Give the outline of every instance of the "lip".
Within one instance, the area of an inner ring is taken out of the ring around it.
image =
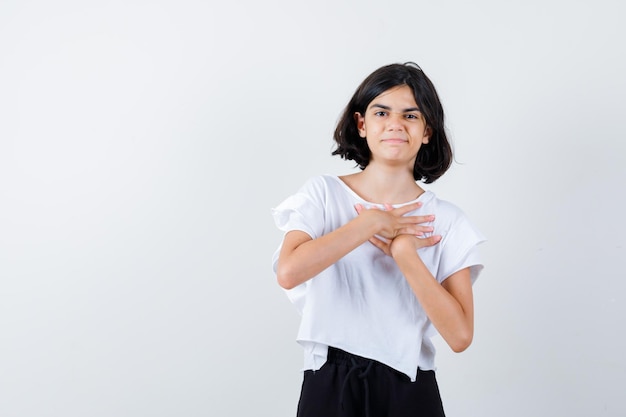
[[[382,142],[396,144],[406,143],[407,141],[408,140],[397,138],[391,138],[387,139],[382,139]]]

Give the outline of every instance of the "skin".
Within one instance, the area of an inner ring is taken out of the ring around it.
[[[372,154],[370,162],[364,170],[341,178],[349,187],[366,200],[385,202],[384,209],[367,208],[360,205],[354,206],[359,216],[337,229],[316,239],[301,231],[290,231],[284,239],[277,267],[277,281],[284,289],[290,289],[312,278],[363,243],[369,242],[394,259],[432,323],[453,351],[460,352],[470,346],[473,336],[473,299],[469,268],[457,271],[440,284],[425,266],[416,250],[438,244],[442,237],[438,235],[417,238],[427,232],[433,232],[432,227],[422,225],[433,220],[435,215],[409,216],[405,215],[421,206],[419,202],[396,208],[391,205],[413,200],[424,192],[413,179],[413,166],[421,145],[428,143],[429,129],[417,106],[411,89],[407,86],[398,86],[384,92],[375,98],[368,106],[364,114],[354,114],[361,137],[367,142]]]

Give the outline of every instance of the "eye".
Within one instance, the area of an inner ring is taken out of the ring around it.
[[[374,114],[375,116],[382,117],[387,115],[387,112],[385,111],[379,110],[381,111],[376,111]]]
[[[419,115],[415,114],[407,114],[404,116],[408,119],[419,119]]]

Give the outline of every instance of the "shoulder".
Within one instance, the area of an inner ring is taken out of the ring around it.
[[[277,206],[272,209],[272,213],[276,224],[282,231],[299,230],[303,231],[315,238],[320,236],[320,228],[324,223],[325,212],[329,194],[327,187],[328,178],[324,176],[317,176],[307,179],[295,193],[290,195]]]
[[[447,200],[441,199],[432,194],[431,199],[424,207],[429,213],[432,212],[435,216],[435,227],[445,234],[448,231],[456,230],[456,234],[471,235],[482,241],[484,238],[481,232],[476,227],[463,210],[455,204]]]
[[[319,175],[311,177],[305,181],[301,187],[298,192],[306,194],[311,196],[322,197],[330,193],[334,192],[335,188],[339,185],[339,181],[337,177],[330,175]]]
[[[424,207],[428,210],[432,210],[436,217],[436,219],[443,223],[453,223],[466,218],[466,216],[462,209],[450,201],[438,198],[432,191],[426,191]]]
[[[311,177],[305,181],[303,187],[321,187],[325,188],[333,186],[337,184],[338,177],[330,175],[318,175]]]
[[[471,241],[477,243],[484,241],[485,237],[473,223],[462,209],[452,202],[437,198],[433,193],[432,206],[428,208],[435,214],[435,220],[434,224],[435,228],[440,233],[444,235],[444,240],[447,241],[451,238]]]

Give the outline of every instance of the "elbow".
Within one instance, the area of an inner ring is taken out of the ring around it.
[[[287,265],[283,265],[279,263],[276,273],[277,281],[279,286],[286,290],[294,289],[299,283],[297,277],[291,269]]]
[[[296,285],[294,285],[292,280],[291,280],[287,277],[279,275],[277,275],[277,281],[279,286],[284,289],[287,290],[293,289]]]
[[[456,353],[460,353],[466,350],[472,343],[473,337],[471,333],[466,333],[468,334],[461,335],[449,344],[452,350]]]

